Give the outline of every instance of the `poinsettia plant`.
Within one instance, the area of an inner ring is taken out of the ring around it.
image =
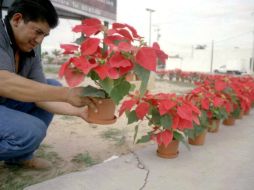
[[[213,129],[217,126],[213,124],[213,120],[219,120],[227,118],[228,112],[230,112],[230,104],[228,104],[228,102],[224,97],[222,93],[217,92],[210,86],[205,85],[203,86],[199,86],[188,93],[186,95],[186,99],[187,99],[193,102],[193,104],[197,106],[201,111],[200,121],[200,125],[195,125],[193,130],[186,130],[187,136],[188,136],[193,139],[207,129]]]
[[[193,102],[199,109],[206,112],[207,118],[208,119],[214,119],[218,120],[225,119],[227,116],[231,111],[231,106],[230,102],[226,99],[223,93],[221,93],[219,88],[216,84],[215,87],[208,85],[204,81],[203,85],[199,86],[191,91],[186,95],[186,98]]]
[[[107,98],[109,97],[117,104],[133,89],[126,77],[129,73],[133,72],[140,78],[141,82],[140,90],[141,94],[145,94],[149,77],[151,71],[156,71],[157,63],[164,63],[168,57],[160,48],[159,43],[154,43],[152,47],[148,47],[144,40],[133,27],[127,24],[117,23],[113,23],[111,29],[104,26],[101,21],[95,18],[89,18],[91,19],[86,19],[80,24],[74,27],[72,31],[76,33],[81,33],[82,37],[77,40],[74,44],[62,44],[61,47],[65,50],[64,54],[74,54],[67,62],[62,65],[58,75],[65,78],[69,86],[73,87],[78,85],[88,77],[94,81],[95,85],[86,87],[84,91],[84,96],[87,95],[103,98]]]
[[[161,93],[155,94],[146,93],[142,98],[137,94],[130,96],[130,99],[124,101],[120,109],[120,116],[125,112],[128,118],[128,124],[137,123],[135,127],[134,141],[138,143],[143,143],[151,140],[155,140],[159,145],[163,145],[167,146],[173,139],[181,141],[185,143],[184,133],[182,132],[186,129],[192,129],[194,123],[199,124],[199,120],[200,110],[194,105],[189,101],[181,96],[177,96],[176,94]],[[151,130],[146,134],[136,141],[137,134],[139,126],[141,121],[146,121]]]

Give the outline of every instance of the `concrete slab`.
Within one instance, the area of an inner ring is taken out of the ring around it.
[[[205,145],[201,146],[191,146],[190,152],[181,143],[179,156],[174,159],[164,159],[156,156],[156,145],[152,145],[141,150],[114,160],[94,166],[85,171],[81,172],[73,173],[55,178],[45,182],[28,187],[24,190],[49,190],[53,189],[70,190],[138,190],[142,189],[147,190],[167,190],[171,189],[178,190],[254,190],[254,109],[250,114],[241,120],[237,120],[235,125],[230,127],[221,124],[220,129],[218,133],[208,133]]]

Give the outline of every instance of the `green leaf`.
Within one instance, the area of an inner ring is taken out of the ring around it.
[[[101,86],[109,95],[113,87],[113,80],[109,78],[107,78],[102,81],[100,81]]]
[[[88,96],[100,98],[106,98],[106,95],[105,91],[101,90],[103,89],[98,89],[92,86],[89,85],[83,88],[82,96],[84,97]]]
[[[202,110],[201,112],[201,116],[199,117],[200,123],[203,127],[203,125],[206,126],[207,126],[208,123],[208,119],[206,111]]]
[[[194,129],[186,129],[184,132],[186,136],[192,139],[194,139],[195,138],[195,134]]]
[[[136,64],[134,68],[134,71],[141,80],[140,93],[142,97],[145,93],[147,89],[148,81],[149,81],[150,71],[147,70],[140,66],[141,65]]]
[[[151,119],[153,124],[156,125],[161,126],[161,117],[158,110],[156,109],[152,109],[151,112],[152,118]]]
[[[171,127],[172,123],[172,121],[171,116],[167,115],[163,115],[165,116],[162,116],[160,120],[161,122],[162,127],[165,129],[169,129]]]
[[[138,129],[139,125],[137,125],[135,126],[134,137],[133,142],[135,143],[138,131]]]
[[[190,146],[186,141],[183,135],[180,133],[176,131],[173,131],[173,135],[174,139],[179,141],[183,143],[187,148],[189,150],[190,150]]]
[[[132,111],[128,113],[126,113],[128,120],[128,124],[130,124],[138,121],[138,118],[137,118],[135,110]]]
[[[98,81],[100,79],[98,75],[95,71],[92,70],[88,75],[93,81]]]
[[[118,105],[121,100],[129,93],[131,87],[130,83],[126,81],[122,81],[122,82],[115,86],[114,87],[111,91],[110,94],[110,96],[114,102]]]
[[[142,136],[137,142],[137,144],[141,143],[145,143],[151,140],[151,133],[147,133],[147,135]]]
[[[86,38],[85,39],[84,35],[82,35],[73,42],[80,45]]]
[[[136,88],[135,84],[131,84],[131,86],[130,91],[134,91]]]
[[[182,141],[184,138],[182,134],[176,131],[173,131],[173,136],[175,140],[177,140]]]
[[[233,118],[238,118],[240,114],[241,110],[239,106],[232,111],[234,112],[231,112],[231,116],[235,117]]]

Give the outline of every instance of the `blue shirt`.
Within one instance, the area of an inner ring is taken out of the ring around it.
[[[14,56],[16,49],[16,47],[12,29],[8,19],[6,17],[5,20],[0,20],[0,70],[6,70],[13,73],[16,73],[21,76],[38,82],[45,83],[46,83],[46,80],[43,71],[41,61],[39,54],[39,48],[36,48],[30,52],[29,53],[23,52],[20,53],[19,71],[17,73],[15,66],[15,60]],[[0,103],[1,101],[1,96],[0,98]]]

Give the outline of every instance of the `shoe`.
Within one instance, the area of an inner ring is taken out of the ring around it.
[[[52,167],[52,164],[48,161],[44,159],[40,158],[33,158],[29,160],[27,160],[16,162],[5,162],[6,165],[16,165],[26,168],[33,169],[37,169],[41,170],[48,169]]]

